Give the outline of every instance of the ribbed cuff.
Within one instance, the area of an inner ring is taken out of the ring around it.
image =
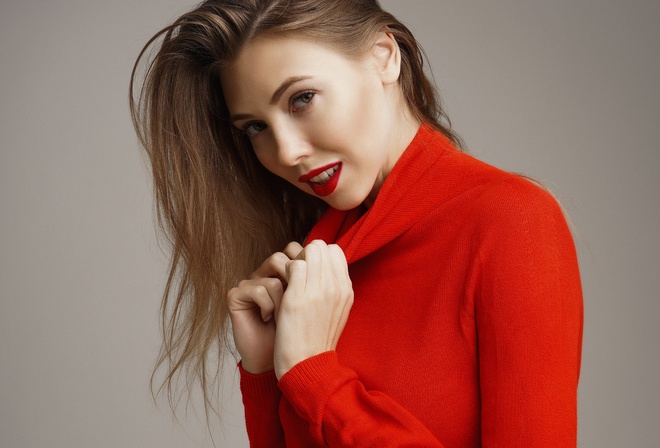
[[[350,381],[355,380],[357,376],[354,371],[340,365],[336,351],[328,351],[305,360],[297,364],[282,377],[279,382],[279,387],[283,394],[301,416],[310,422],[320,425],[326,405],[335,391]]]
[[[277,380],[274,370],[261,374],[253,374],[246,371],[242,368],[242,364],[239,362],[238,367],[240,375],[240,388],[243,395],[255,396],[255,397],[271,395],[275,393],[279,395],[280,391],[278,387]]]

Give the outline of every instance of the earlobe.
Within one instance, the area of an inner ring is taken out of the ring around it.
[[[382,32],[374,44],[372,52],[377,69],[382,80],[383,84],[392,84],[397,82],[400,76],[401,58],[399,47],[394,37],[391,33]]]

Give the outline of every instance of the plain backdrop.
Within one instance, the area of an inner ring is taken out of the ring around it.
[[[0,5],[0,448],[157,448],[212,447],[200,412],[182,413],[177,424],[164,401],[154,405],[147,385],[159,344],[157,314],[167,261],[155,238],[149,177],[130,122],[127,103],[128,77],[138,51],[152,34],[195,3],[184,0],[1,0]],[[660,301],[660,209],[658,172],[660,168],[660,2],[648,0],[516,0],[484,1],[390,0],[381,2],[411,28],[426,49],[453,124],[474,155],[502,168],[528,174],[546,183],[562,201],[574,225],[583,278],[586,315],[579,403],[579,445],[583,448],[656,447],[660,438],[659,333]],[[223,391],[225,421],[212,429],[217,446],[247,447],[235,375],[230,374]]]

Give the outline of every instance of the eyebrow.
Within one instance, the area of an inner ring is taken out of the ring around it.
[[[310,76],[299,76],[295,77],[291,77],[286,79],[274,93],[271,99],[270,104],[272,105],[278,102],[285,91],[292,85],[300,81],[306,80],[312,77]]]
[[[278,102],[286,90],[292,85],[298,82],[312,78],[311,76],[295,76],[288,78],[276,89],[271,98],[270,103],[272,105]],[[253,117],[249,114],[237,114],[229,116],[231,122]]]

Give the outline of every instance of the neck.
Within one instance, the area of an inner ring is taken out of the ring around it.
[[[391,148],[387,162],[383,168],[377,181],[378,187],[374,189],[364,201],[364,205],[368,208],[372,205],[376,198],[378,191],[400,157],[412,141],[421,126],[421,122],[413,115],[401,93],[399,99],[399,106],[393,109],[397,111],[391,121],[392,125],[391,130],[389,147]]]

